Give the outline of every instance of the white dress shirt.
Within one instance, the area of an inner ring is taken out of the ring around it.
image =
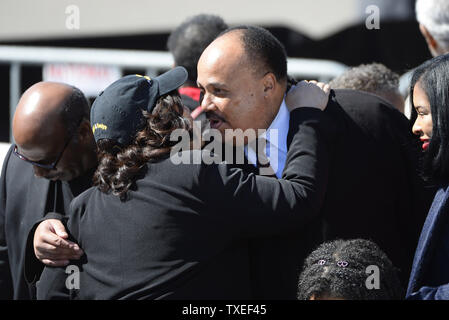
[[[287,139],[289,128],[290,113],[285,103],[285,96],[275,118],[267,130],[257,138],[265,138],[267,141],[265,150],[271,166],[277,177],[281,178],[283,170],[284,169],[287,155]],[[249,162],[256,166],[257,163],[257,156],[254,150],[246,145],[244,149],[245,154]]]

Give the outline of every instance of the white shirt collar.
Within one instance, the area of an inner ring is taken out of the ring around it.
[[[282,172],[284,168],[287,154],[287,139],[289,128],[290,114],[287,107],[285,103],[285,95],[278,112],[275,118],[268,128],[265,133],[262,134],[258,137],[262,138],[266,138],[269,143],[267,143],[267,156],[270,157],[270,163],[274,163],[270,156],[269,151],[275,148],[277,152],[277,166],[275,165],[272,166],[276,173],[276,175],[279,179],[282,175]],[[244,150],[248,160],[253,164],[257,163],[257,159],[255,151],[245,146]],[[277,131],[277,139],[275,139],[276,135],[271,132]]]
[[[286,153],[287,151],[287,137],[289,129],[290,114],[287,107],[285,103],[285,97],[282,102],[278,112],[275,118],[267,130],[267,139],[269,142],[280,150]],[[278,139],[270,140],[270,131],[278,129]]]

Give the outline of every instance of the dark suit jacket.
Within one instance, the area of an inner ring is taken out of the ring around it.
[[[350,239],[359,238],[370,239],[377,243],[400,270],[400,278],[405,289],[420,230],[433,195],[425,192],[423,183],[418,174],[418,157],[420,153],[417,138],[413,136],[410,125],[406,117],[387,102],[378,96],[363,92],[351,90],[334,90],[325,111],[337,128],[334,143],[330,151],[331,163],[326,194],[320,214],[317,218],[309,222],[306,227],[293,233],[250,240],[250,254],[252,285],[256,299],[296,299],[297,281],[304,260],[311,251],[322,242],[337,239]],[[291,132],[287,140],[291,141]]]
[[[418,173],[418,158],[421,153],[417,137],[412,134],[410,124],[404,115],[380,97],[367,93],[350,90],[335,90],[335,95],[331,100],[327,112],[338,124],[340,130],[334,146],[328,187],[321,215],[323,240],[360,238],[371,239],[383,249],[396,267],[400,268],[400,275],[404,288],[407,281],[420,231],[432,199],[433,195],[425,190],[423,182]]]
[[[407,291],[407,299],[420,300],[449,300],[449,284],[447,280],[436,279],[435,275],[431,275],[433,279],[429,279],[429,272],[432,272],[430,263],[435,263],[434,258],[437,250],[442,250],[439,246],[447,237],[447,227],[449,215],[449,189],[446,185],[437,192],[422,230],[418,245],[416,250]],[[449,273],[449,259],[448,252],[442,252],[442,260],[439,261],[441,269],[447,269],[446,274]]]
[[[34,223],[45,215],[48,195],[49,197],[50,182],[47,180],[34,178],[32,166],[12,155],[12,146],[5,157],[2,171],[0,189],[0,297],[3,299],[31,299],[31,294],[23,276],[24,268],[24,254],[28,232]]]
[[[0,299],[31,299],[34,295],[33,288],[28,286],[24,276],[25,260],[31,261],[32,250],[28,250],[29,254],[26,254],[26,246],[30,244],[28,237],[30,231],[37,222],[43,219],[46,213],[54,211],[64,214],[68,209],[69,204],[73,197],[86,189],[90,182],[90,178],[81,177],[70,182],[53,182],[46,179],[34,177],[33,166],[18,158],[12,154],[12,145],[4,160],[0,182]]]
[[[82,261],[73,261],[79,268],[79,290],[74,289],[70,292],[65,286],[67,275],[62,268],[50,268],[46,267],[38,284],[38,298],[123,299],[247,299],[253,297],[250,281],[247,239],[257,237],[277,234],[296,229],[307,221],[319,211],[324,195],[327,178],[328,162],[328,148],[332,135],[319,119],[326,117],[321,111],[308,108],[295,111],[291,115],[296,134],[291,144],[282,180],[248,174],[224,164],[173,164],[171,157],[155,163],[149,163],[144,177],[136,182],[136,188],[129,191],[129,201],[122,202],[115,196],[101,192],[96,188],[91,188],[72,201],[68,230],[86,253]]]

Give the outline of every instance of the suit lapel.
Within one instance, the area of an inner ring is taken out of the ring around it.
[[[35,198],[32,204],[33,208],[29,208],[29,213],[34,212],[35,218],[39,219],[45,216],[46,212],[46,207],[48,199],[48,195],[50,187],[50,181],[46,179],[42,178],[34,178],[30,185],[30,189],[28,194]]]

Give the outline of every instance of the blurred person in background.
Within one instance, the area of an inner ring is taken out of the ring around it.
[[[188,79],[184,85],[179,90],[184,105],[189,108],[193,119],[201,120],[206,119],[200,106],[200,89],[196,86],[197,74],[197,64],[200,57],[205,48],[223,31],[229,27],[222,18],[216,15],[204,14],[199,14],[187,19],[174,29],[170,35],[167,42],[167,48],[173,56],[175,66],[183,66],[188,71]]]
[[[349,69],[339,76],[329,82],[332,89],[348,89],[359,90],[375,94],[383,98],[397,108],[400,112],[404,113],[404,100],[398,89],[399,87],[399,75],[392,71],[382,64],[378,63],[373,63],[369,64],[363,64]]]
[[[416,0],[416,15],[419,25],[420,30],[427,43],[430,53],[435,57],[449,52],[449,0]]]
[[[449,0],[416,0],[415,6],[416,18],[419,24],[419,28],[426,41],[429,50],[433,57],[444,54],[449,52]],[[400,77],[400,91],[406,99],[405,104],[405,114],[413,123],[416,119],[416,114],[415,109],[411,106],[410,99],[408,92],[413,71],[412,69]]]

